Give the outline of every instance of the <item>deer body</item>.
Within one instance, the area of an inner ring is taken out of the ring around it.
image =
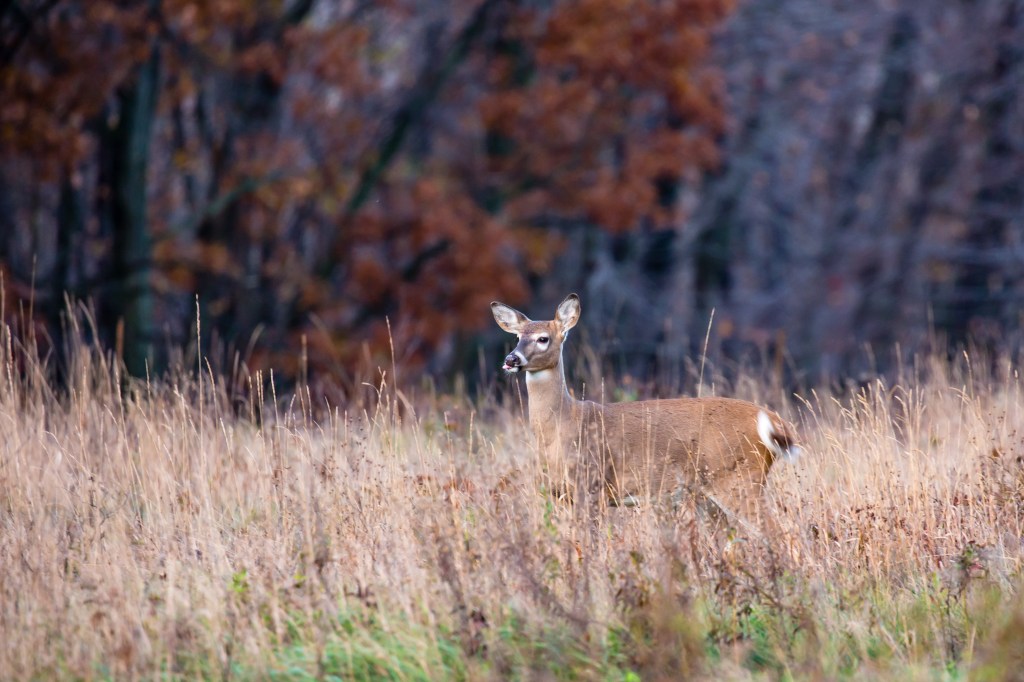
[[[708,497],[721,509],[754,520],[759,514],[759,498],[774,460],[798,455],[791,430],[778,416],[750,402],[724,398],[683,398],[602,404],[574,398],[568,391],[564,376],[561,352],[566,336],[579,319],[579,300],[573,293],[560,304],[554,320],[536,322],[502,303],[491,303],[495,318],[500,327],[520,337],[516,349],[506,357],[503,368],[510,372],[526,371],[530,425],[541,447],[552,462],[563,462],[571,485],[594,492],[601,488],[617,503],[647,498],[678,498],[682,493]]]

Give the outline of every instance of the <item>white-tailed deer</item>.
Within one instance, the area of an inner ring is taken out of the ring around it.
[[[793,459],[799,454],[793,432],[778,415],[747,401],[715,397],[640,401],[603,404],[574,398],[567,389],[561,353],[568,334],[580,319],[580,299],[573,293],[558,305],[554,321],[532,321],[519,311],[496,301],[490,306],[500,328],[519,337],[517,346],[504,360],[503,369],[510,373],[525,372],[529,406],[529,422],[545,454],[565,458],[548,461],[564,463],[570,486],[596,492],[602,487],[615,504],[630,504],[642,498],[677,498],[685,493],[709,500],[733,521],[759,521],[762,490],[772,463],[778,458]]]

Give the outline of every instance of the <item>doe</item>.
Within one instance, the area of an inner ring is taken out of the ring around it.
[[[693,496],[716,507],[733,523],[761,522],[761,497],[770,467],[778,458],[793,459],[800,454],[793,431],[778,415],[751,402],[718,397],[638,401],[602,404],[587,400],[577,400],[567,390],[561,354],[569,331],[578,323],[581,311],[579,297],[572,293],[558,305],[554,321],[533,321],[516,309],[497,301],[490,304],[495,320],[502,329],[518,336],[517,346],[504,360],[503,369],[510,373],[526,372],[529,423],[548,462],[563,464],[571,494],[604,493],[613,504],[633,505],[642,498]]]

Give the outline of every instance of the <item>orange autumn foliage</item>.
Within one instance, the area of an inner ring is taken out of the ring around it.
[[[712,29],[730,9],[730,1],[559,0],[541,5],[510,0],[458,0],[443,8],[408,0],[339,6],[313,0],[128,3],[111,0],[60,0],[39,5],[24,43],[11,42],[11,56],[1,72],[0,141],[3,170],[25,193],[25,207],[60,183],[86,215],[70,224],[53,208],[43,220],[44,228],[70,242],[68,288],[75,296],[106,296],[93,286],[119,248],[115,217],[101,212],[109,192],[101,160],[118,142],[108,133],[120,115],[113,95],[134,83],[135,69],[153,53],[159,57],[159,90],[150,150],[146,217],[153,246],[150,259],[159,328],[180,330],[177,342],[187,342],[197,292],[210,325],[237,350],[260,340],[248,360],[281,367],[304,338],[312,372],[370,356],[386,357],[393,343],[401,361],[420,367],[453,340],[486,324],[486,303],[495,298],[518,302],[528,296],[528,278],[549,271],[564,240],[557,223],[619,231],[678,225],[684,217],[664,190],[717,163],[715,140],[724,127],[720,83],[703,64]],[[13,278],[28,281],[27,271],[14,268]],[[55,296],[40,305],[59,306]]]

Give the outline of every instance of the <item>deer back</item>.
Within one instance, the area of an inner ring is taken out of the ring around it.
[[[684,490],[718,490],[731,496],[734,488],[748,489],[752,484],[763,485],[774,457],[759,437],[757,429],[759,406],[745,401],[722,398],[681,398],[605,404],[581,403],[574,416],[578,423],[578,440],[571,445],[583,460],[579,464],[603,478],[613,494],[658,497]]]

